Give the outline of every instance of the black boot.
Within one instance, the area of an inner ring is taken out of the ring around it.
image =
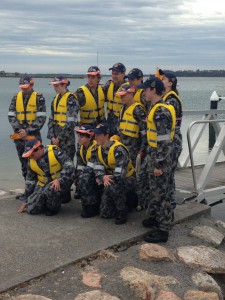
[[[133,209],[137,207],[138,203],[138,197],[135,191],[130,191],[126,193],[126,204],[128,208],[129,212],[132,212]]]
[[[77,200],[81,199],[81,193],[79,189],[77,189],[74,194],[74,199],[79,199]]]
[[[149,217],[151,218],[145,219],[142,221],[142,225],[147,228],[150,228],[158,225],[157,220],[156,222],[155,218]]]
[[[57,209],[53,209],[45,208],[45,211],[44,212],[46,216],[53,216],[57,214],[58,214],[58,213],[60,209],[59,208]]]
[[[61,197],[61,204],[65,204],[70,202],[71,200],[71,192],[69,191],[67,192],[62,194]]]
[[[125,224],[127,221],[127,212],[125,211],[118,211],[115,219],[115,224],[118,225]]]
[[[169,233],[168,231],[162,231],[158,229],[159,230],[154,231],[148,235],[144,237],[144,241],[148,243],[159,243],[166,242],[168,241]]]
[[[99,214],[99,207],[96,205],[82,205],[82,209],[81,216],[83,218],[90,218],[95,216]]]

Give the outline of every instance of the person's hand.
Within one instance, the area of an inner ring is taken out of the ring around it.
[[[162,175],[163,173],[164,172],[160,169],[155,168],[154,171],[154,176],[158,177]]]
[[[57,138],[52,138],[51,141],[52,144],[58,146],[59,146],[60,140]]]
[[[22,202],[22,204],[18,211],[16,212],[21,213],[22,213],[26,211],[27,206],[26,202]]]
[[[60,191],[60,183],[58,179],[57,178],[55,179],[51,182],[50,183],[51,187],[56,191]]]
[[[21,138],[22,139],[26,137],[28,135],[25,129],[20,129],[18,132]]]
[[[110,186],[113,182],[112,177],[114,176],[112,175],[104,175],[103,178],[103,182],[104,186]]]

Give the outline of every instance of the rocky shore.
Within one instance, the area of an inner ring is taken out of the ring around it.
[[[208,216],[204,216],[200,218],[173,225],[169,239],[166,244],[145,244],[141,238],[135,241],[123,243],[108,249],[100,251],[94,256],[87,258],[25,283],[0,295],[0,299],[23,300],[94,300],[116,300],[120,299],[127,300],[176,300],[180,299],[187,300],[223,300],[225,293],[225,223]]]

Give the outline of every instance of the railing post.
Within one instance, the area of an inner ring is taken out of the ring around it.
[[[209,149],[210,151],[213,147],[215,143],[216,139],[215,131],[212,124],[210,122],[209,125]],[[217,111],[218,105],[218,101],[219,103],[220,99],[216,91],[214,91],[211,96],[210,99],[210,110],[212,109],[216,109]]]

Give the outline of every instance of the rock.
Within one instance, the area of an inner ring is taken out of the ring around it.
[[[214,292],[218,294],[220,300],[223,300],[223,297],[221,289],[215,280],[209,275],[205,273],[206,274],[201,273],[197,273],[192,276],[192,279],[194,283],[195,283],[199,290],[206,292]]]
[[[0,197],[5,195],[6,194],[8,193],[2,190],[0,190]]]
[[[52,299],[44,297],[45,296],[36,295],[28,294],[24,294],[26,295],[22,295],[14,297],[9,298],[9,300],[52,300]]]
[[[13,190],[9,190],[9,193],[13,195],[16,194],[14,195],[23,194],[24,193],[24,189],[15,189]]]
[[[174,277],[168,276],[164,277],[158,276],[152,273],[136,268],[129,266],[124,268],[123,268],[120,273],[121,276],[124,282],[128,285],[135,295],[137,300],[155,299],[156,292],[159,290],[168,290],[167,285],[171,285],[178,284],[178,282]]]
[[[221,228],[225,229],[225,222],[224,222],[220,220],[216,220],[215,223],[216,226]]]
[[[101,288],[100,282],[102,277],[99,273],[92,271],[87,271],[89,272],[84,272],[82,273],[83,277],[83,280],[82,280],[84,284],[92,288]]]
[[[221,244],[224,238],[224,235],[220,232],[208,226],[195,226],[192,231],[191,234],[191,235],[201,239],[210,243],[217,247]]]
[[[171,261],[176,259],[174,257],[165,247],[163,247],[157,244],[143,244],[140,248],[140,258],[144,260],[154,261],[169,260]]]
[[[177,296],[177,295],[172,292],[168,291],[165,291],[161,290],[157,298],[155,299],[158,300],[181,300],[181,298]]]
[[[219,300],[219,295],[218,297],[217,293],[211,292],[206,292],[190,290],[186,292],[185,292],[184,296],[184,300]]]
[[[74,300],[120,300],[119,298],[111,295],[105,292],[103,292],[99,290],[94,290],[96,291],[92,291],[80,294],[76,296]]]
[[[206,272],[219,274],[221,273],[225,273],[225,254],[218,250],[203,246],[184,246],[177,248],[177,250],[178,256],[180,261],[190,266],[195,267],[201,268],[202,270]]]

